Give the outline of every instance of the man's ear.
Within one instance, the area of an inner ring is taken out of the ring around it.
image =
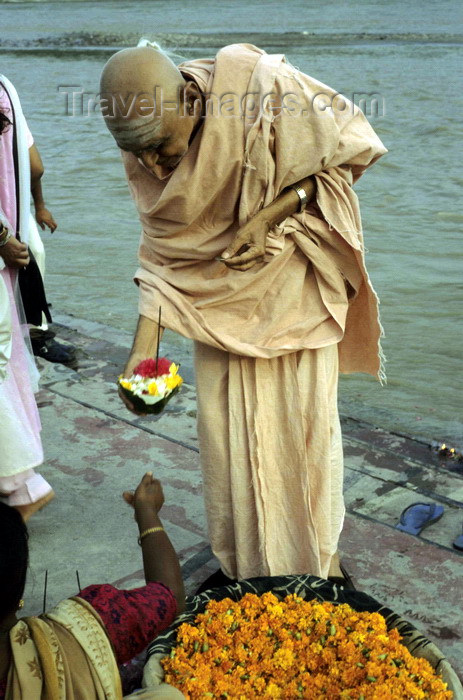
[[[195,109],[201,109],[201,94],[197,84],[191,80],[186,83],[184,90],[184,101],[186,108],[186,112],[191,115],[195,114]]]

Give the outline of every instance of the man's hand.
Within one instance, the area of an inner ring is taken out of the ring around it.
[[[29,263],[30,259],[27,246],[19,241],[15,237],[11,237],[5,245],[0,248],[0,255],[3,259],[7,267],[19,269],[26,267]]]
[[[134,508],[135,513],[135,517],[138,521],[138,515],[146,514],[149,511],[156,515],[158,514],[164,503],[164,496],[162,487],[160,481],[154,478],[151,472],[147,472],[143,477],[135,491],[127,491],[123,492],[123,497],[126,502]]]
[[[35,217],[38,225],[44,230],[46,225],[49,228],[51,233],[53,233],[57,227],[57,225],[50,211],[45,207],[43,206],[35,209]]]
[[[234,239],[222,255],[222,257],[217,259],[232,269],[243,271],[250,269],[258,262],[262,262],[265,254],[267,235],[270,229],[269,222],[259,213],[251,219],[242,227],[237,232]]]
[[[128,379],[133,373],[134,368],[142,361],[148,358],[156,355],[158,332],[158,323],[140,314],[132,348],[129,358],[124,369],[123,376]],[[148,415],[145,413],[138,412],[128,398],[122,392],[119,387],[119,395],[126,406],[131,412],[139,416]],[[162,338],[163,329],[161,325],[159,337]]]
[[[282,191],[274,201],[262,209],[241,228],[237,232],[234,239],[218,260],[225,263],[230,268],[242,271],[248,270],[257,263],[263,261],[266,249],[266,236],[272,228],[300,210],[300,199],[293,187],[301,188],[306,192],[307,202],[311,202],[315,196],[316,190],[315,180],[312,175],[297,182],[292,186]]]
[[[147,355],[138,353],[132,351],[128,359],[124,369],[123,376],[128,379],[132,376],[135,368],[141,362],[147,359]]]
[[[146,356],[142,356],[134,353],[132,353],[129,358],[125,367],[123,374],[124,378],[128,379],[132,376],[134,368],[141,362],[146,359]],[[138,416],[145,416],[148,414],[140,412],[136,410],[128,397],[122,392],[121,387],[119,387],[118,392],[119,396],[122,400],[128,410]]]

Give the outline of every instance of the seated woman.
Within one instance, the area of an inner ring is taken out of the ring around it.
[[[28,563],[28,532],[20,514],[13,508],[0,502],[0,700],[40,700],[44,698],[51,700],[119,700],[122,696],[121,680],[118,667],[140,653],[149,642],[168,626],[185,606],[184,590],[178,558],[158,516],[164,501],[163,491],[159,481],[147,472],[134,492],[124,492],[124,498],[134,508],[136,520],[139,526],[146,585],[137,589],[123,591],[106,584],[88,586],[76,597],[62,601],[53,609],[38,617],[17,618],[17,612],[21,607]]]

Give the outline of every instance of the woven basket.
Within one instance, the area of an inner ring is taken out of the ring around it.
[[[409,650],[413,656],[426,658],[437,672],[441,674],[448,687],[454,693],[453,700],[463,700],[463,688],[455,672],[448,661],[436,646],[419,632],[414,626],[367,594],[349,590],[325,580],[311,575],[255,578],[225,587],[209,590],[200,595],[188,598],[185,612],[176,619],[172,625],[149,646],[142,685],[149,691],[149,698],[167,700],[180,700],[185,697],[179,690],[164,683],[164,673],[160,662],[176,644],[177,629],[183,623],[193,624],[197,615],[203,612],[210,599],[220,600],[227,597],[238,602],[247,592],[260,595],[271,590],[281,601],[289,594],[295,594],[307,600],[315,599],[337,603],[346,603],[359,612],[379,612],[386,620],[388,629],[397,628],[402,638],[402,642]]]

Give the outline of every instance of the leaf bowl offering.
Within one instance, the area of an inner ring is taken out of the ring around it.
[[[151,358],[144,360],[135,367],[131,376],[127,378],[121,375],[118,380],[118,386],[120,390],[132,403],[136,411],[146,414],[160,414],[170,399],[178,392],[183,380],[178,373],[179,366],[164,357],[155,360]]]

